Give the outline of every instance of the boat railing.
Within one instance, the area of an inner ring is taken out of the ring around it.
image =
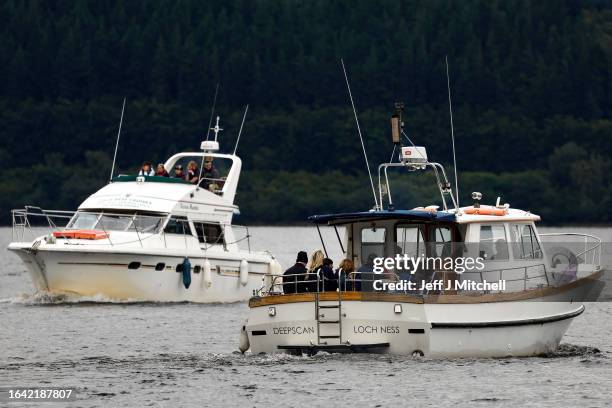
[[[167,232],[162,228],[168,217],[167,215],[149,215],[134,213],[114,213],[109,211],[97,212],[84,211],[80,213],[92,218],[93,228],[107,233],[108,244],[111,245],[139,243],[142,248],[144,241],[160,233],[164,247],[168,248]],[[12,241],[34,240],[42,235],[47,235],[62,229],[82,229],[78,225],[78,220],[71,222],[77,211],[44,210],[38,207],[26,206],[25,208],[12,210]],[[246,248],[241,248],[251,253],[251,236],[248,226],[228,224],[221,224],[222,232],[217,241],[204,244],[207,248],[217,244],[222,244],[226,250],[228,245],[237,244],[246,244]],[[111,236],[113,231],[136,232],[136,239],[118,242],[113,240]],[[225,228],[232,228],[234,239],[231,243],[225,240]],[[181,234],[186,238],[192,236],[189,226],[183,225]],[[170,217],[180,223],[185,223],[186,219],[179,217]]]
[[[252,253],[250,240],[251,236],[249,231],[249,227],[245,225],[225,224],[223,228],[227,228],[231,227],[234,233],[234,242],[225,242],[224,245],[236,244],[240,246],[241,245],[246,243],[246,250],[250,253]],[[236,237],[236,231],[240,231],[240,235],[244,235]]]
[[[455,286],[454,290],[459,293],[485,294],[498,293],[509,293],[525,291],[544,287],[555,286],[555,281],[551,279],[545,264],[528,265],[515,267],[480,270],[465,271],[459,275],[459,283]],[[503,287],[500,286],[499,290],[483,289],[474,289],[470,282],[479,283],[490,282],[503,283]],[[448,274],[448,271],[438,271],[431,276],[433,282],[436,273]],[[462,286],[460,282],[469,282]]]
[[[267,275],[269,285],[261,288],[257,295],[262,296],[295,293],[317,293],[334,291],[347,292],[364,292],[405,293],[420,296],[424,296],[432,294],[473,294],[514,293],[557,285],[556,281],[550,277],[545,264],[541,264],[476,271],[466,271],[460,274],[456,273],[451,270],[440,270],[422,271],[415,274],[410,274],[408,279],[394,272],[386,272],[379,274],[372,272],[352,272],[347,276],[343,276],[339,279],[327,279],[314,272],[306,274]],[[500,286],[500,290],[482,289],[484,290],[473,289],[471,285],[456,285],[446,286],[447,280],[468,281],[479,283],[487,282],[492,283],[505,282],[505,289]],[[403,289],[399,290],[377,290],[375,282],[380,281],[391,283],[396,283],[401,280],[414,281],[414,290]],[[432,283],[437,280],[446,282],[443,286],[433,289],[424,288],[422,282]]]
[[[545,247],[552,258],[556,255],[555,251],[561,245],[572,253],[569,256],[573,255],[578,264],[585,264],[594,265],[596,269],[601,269],[601,263],[602,241],[599,237],[590,234],[565,232],[566,233],[543,233],[539,234]]]
[[[75,214],[75,211],[45,210],[39,207],[31,206],[27,206],[20,209],[14,209],[11,211],[12,219],[12,240],[23,240],[28,238],[34,239],[38,234],[39,236],[42,228],[43,233],[47,233],[51,230],[56,230],[65,227]]]

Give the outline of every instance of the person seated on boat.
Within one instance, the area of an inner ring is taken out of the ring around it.
[[[306,266],[308,262],[308,257],[306,251],[299,251],[297,255],[296,262],[293,266],[287,269],[283,274],[283,292],[286,294],[298,293],[298,282],[302,282],[305,278],[308,273],[308,270]]]
[[[169,177],[169,174],[165,168],[165,166],[163,163],[159,163],[157,166],[156,170],[155,175],[161,177]]]
[[[366,291],[370,292],[373,291],[373,280],[382,278],[376,276],[373,271],[374,269],[374,260],[379,256],[372,252],[368,257],[365,264],[364,264],[357,270],[358,274],[357,276],[361,283],[360,288],[362,291]]]
[[[349,259],[345,259],[341,261],[338,269],[336,271],[336,278],[337,278],[340,291],[351,291],[355,290],[355,272],[354,263]]]
[[[489,259],[494,260],[508,260],[509,258],[508,248],[507,241],[504,239],[499,239],[495,241],[495,254]]]
[[[336,292],[338,288],[338,280],[333,268],[333,260],[328,258],[324,258],[322,266],[317,271],[319,278],[318,280],[319,284],[319,292]]]
[[[176,165],[174,168],[174,178],[177,178],[185,180],[185,174],[184,174],[182,165]]]
[[[155,172],[152,168],[152,163],[149,161],[144,161],[142,165],[140,170],[138,174],[138,176],[154,176]]]
[[[187,170],[186,181],[191,182],[189,183],[197,184],[199,180],[199,172],[197,164],[195,161],[191,161],[188,163]]]
[[[317,250],[311,255],[309,267],[309,270],[302,284],[298,284],[298,292],[302,293],[305,292],[316,292],[318,288],[317,287],[317,274],[319,270],[323,264],[324,255],[321,250]]]
[[[222,188],[222,182],[220,178],[220,174],[216,167],[214,166],[213,161],[213,157],[207,155],[204,159],[204,163],[203,167],[201,187],[214,192]]]

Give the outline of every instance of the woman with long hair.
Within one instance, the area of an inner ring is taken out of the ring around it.
[[[349,259],[345,259],[341,261],[338,269],[336,270],[336,274],[338,281],[340,291],[351,291],[355,290],[355,272],[354,263]]]
[[[323,261],[325,257],[323,251],[317,250],[312,253],[310,260],[308,273],[306,276],[304,285],[307,292],[315,292],[318,290],[317,285],[317,275],[320,269],[323,265]]]

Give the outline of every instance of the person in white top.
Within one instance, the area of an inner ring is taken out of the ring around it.
[[[142,166],[138,174],[138,176],[154,176],[156,172],[152,169],[152,165],[150,161],[145,161],[142,165]]]

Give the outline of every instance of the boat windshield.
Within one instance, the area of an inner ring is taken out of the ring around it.
[[[180,177],[176,172],[177,167],[181,167],[182,171],[183,177],[189,177],[188,173],[191,165],[196,167],[197,177],[201,176],[199,183],[200,187],[204,188],[217,194],[221,194],[226,180],[233,163],[232,159],[205,155],[204,157],[196,155],[192,156],[187,155],[181,157],[174,163],[173,168],[167,169],[170,173],[170,177]]]
[[[67,225],[66,229],[94,229],[116,231],[132,231],[142,233],[156,233],[160,231],[166,216],[161,214],[144,214],[136,212],[124,213],[98,212],[78,211]]]

